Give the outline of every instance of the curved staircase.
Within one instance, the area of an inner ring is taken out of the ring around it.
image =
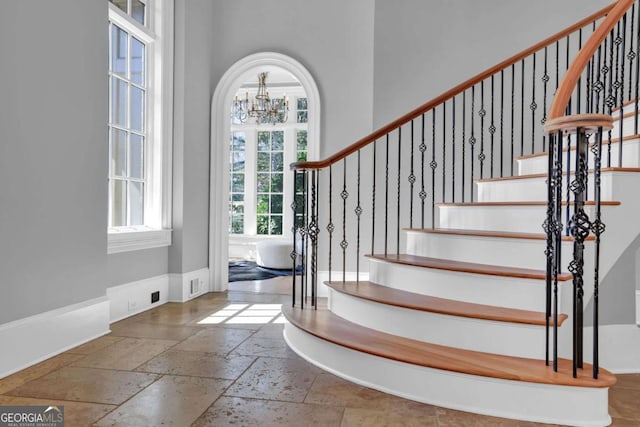
[[[292,165],[296,187],[294,241],[301,240],[302,255],[304,272],[301,283],[294,281],[293,305],[284,309],[286,342],[295,352],[317,366],[356,383],[418,401],[476,413],[546,423],[585,426],[609,426],[608,390],[616,381],[614,374],[599,366],[598,304],[603,280],[640,234],[640,222],[628,220],[640,212],[637,190],[640,180],[640,136],[638,132],[638,103],[621,96],[610,106],[593,83],[604,79],[596,71],[603,44],[620,48],[611,35],[632,6],[640,18],[640,3],[622,0],[464,83],[325,160]],[[566,76],[570,89],[557,79],[556,97],[547,117],[547,52],[554,48],[558,56],[560,41],[587,27],[592,33],[576,60],[584,83]],[[530,121],[514,125],[513,112],[503,113],[504,93],[494,94],[494,87],[512,85],[511,104],[523,121],[525,63],[540,61],[544,53],[544,77],[533,84]],[[522,98],[520,111],[513,104],[516,68],[522,65]],[[568,98],[578,111],[609,113],[612,118],[597,114],[571,116]],[[544,85],[544,112],[537,112],[536,95]],[[640,82],[638,74],[629,81],[629,97]],[[525,153],[524,130],[530,131],[530,151]],[[522,136],[518,154],[513,138],[519,131]],[[511,116],[510,131],[502,131],[503,121]],[[534,128],[549,119],[547,133]],[[579,219],[589,225],[581,235]],[[502,143],[511,131],[511,147]],[[621,64],[622,75],[632,66]],[[565,118],[552,114],[566,110]],[[484,93],[491,89],[491,104]],[[514,176],[503,176],[511,168]]]

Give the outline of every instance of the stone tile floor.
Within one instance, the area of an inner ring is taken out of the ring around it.
[[[184,304],[169,303],[111,325],[112,333],[102,337],[0,380],[0,405],[65,405],[66,426],[317,426],[532,426],[536,424],[475,415],[406,400],[350,383],[317,368],[297,356],[284,344],[279,304],[290,302],[290,297],[279,293],[255,293],[243,291],[232,291],[224,293],[211,293]],[[614,426],[640,426],[640,374],[619,376],[618,384],[610,390],[610,410]]]

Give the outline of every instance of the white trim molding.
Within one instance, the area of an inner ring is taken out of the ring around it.
[[[640,290],[636,290],[636,297],[635,301],[636,313],[636,323],[639,327],[640,325]]]
[[[171,302],[186,302],[210,291],[209,272],[208,268],[201,269],[185,273],[169,274],[169,287],[168,300]]]
[[[169,295],[169,277],[167,274],[158,276],[108,288],[106,293],[110,303],[110,324],[166,303]],[[151,303],[151,292],[159,292],[159,301]]]
[[[108,237],[108,249],[107,253],[110,254],[169,246],[172,244],[172,229],[161,229],[157,230],[149,229],[131,229],[128,227],[121,227],[114,231],[109,230]]]
[[[74,347],[109,333],[109,301],[106,296],[89,300],[0,325],[0,342],[6,351],[0,351],[0,378],[4,377],[47,359]]]
[[[291,57],[276,52],[262,52],[247,56],[231,66],[222,77],[216,88],[212,99],[211,112],[210,186],[209,253],[209,280],[212,285],[212,291],[223,291],[227,289],[228,282],[228,156],[230,132],[230,121],[229,116],[230,106],[236,93],[244,82],[255,79],[258,72],[276,69],[284,70],[292,74],[302,85],[307,97],[309,115],[308,128],[308,160],[317,160],[319,155],[321,112],[319,91],[313,77],[303,65]]]

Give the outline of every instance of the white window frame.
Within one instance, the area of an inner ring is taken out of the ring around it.
[[[289,170],[289,165],[297,160],[297,131],[302,130],[307,131],[307,157],[310,150],[308,144],[309,136],[308,123],[297,123],[297,98],[308,98],[301,88],[268,88],[271,98],[280,98],[286,95],[289,100],[289,112],[287,121],[283,123],[271,124],[256,124],[254,118],[249,118],[245,124],[230,124],[230,138],[234,132],[243,132],[245,136],[245,163],[244,234],[229,233],[229,238],[235,241],[268,239],[281,239],[288,236],[293,224],[293,213],[290,207],[292,203],[293,174]],[[283,218],[282,235],[257,234],[257,134],[262,131],[284,131],[284,152],[283,200]],[[247,89],[241,88],[238,92],[239,96],[245,94]],[[248,89],[249,98],[255,94],[255,90]]]
[[[171,217],[172,173],[173,97],[173,31],[174,9],[173,0],[145,0],[145,26],[140,24],[109,1],[105,0],[108,4],[109,20],[145,43],[147,59],[145,66],[147,82],[147,97],[145,123],[147,134],[145,145],[144,171],[146,184],[144,200],[144,226],[108,227],[108,254],[169,246],[172,242]]]

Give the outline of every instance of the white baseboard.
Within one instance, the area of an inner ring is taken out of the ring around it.
[[[169,274],[169,289],[168,300],[172,302],[185,302],[211,291],[209,280],[209,268],[203,268],[201,269],[190,272],[178,274]]]
[[[0,378],[4,377],[47,359],[65,351],[103,335],[109,333],[109,300],[105,297],[100,297],[0,325],[0,341],[4,350],[0,352]]]
[[[166,303],[169,299],[169,277],[167,274],[158,276],[113,287],[107,288],[106,294],[110,304],[110,323],[115,322]],[[151,304],[151,293],[159,290],[159,301]]]
[[[636,323],[639,327],[640,325],[640,290],[637,290],[636,293],[636,305],[635,303],[636,311]]]
[[[599,329],[599,364],[604,368],[616,374],[632,373],[640,373],[640,327],[631,323],[630,325],[601,325]],[[585,362],[591,363],[592,359],[593,327],[588,327],[584,329],[584,350]]]

